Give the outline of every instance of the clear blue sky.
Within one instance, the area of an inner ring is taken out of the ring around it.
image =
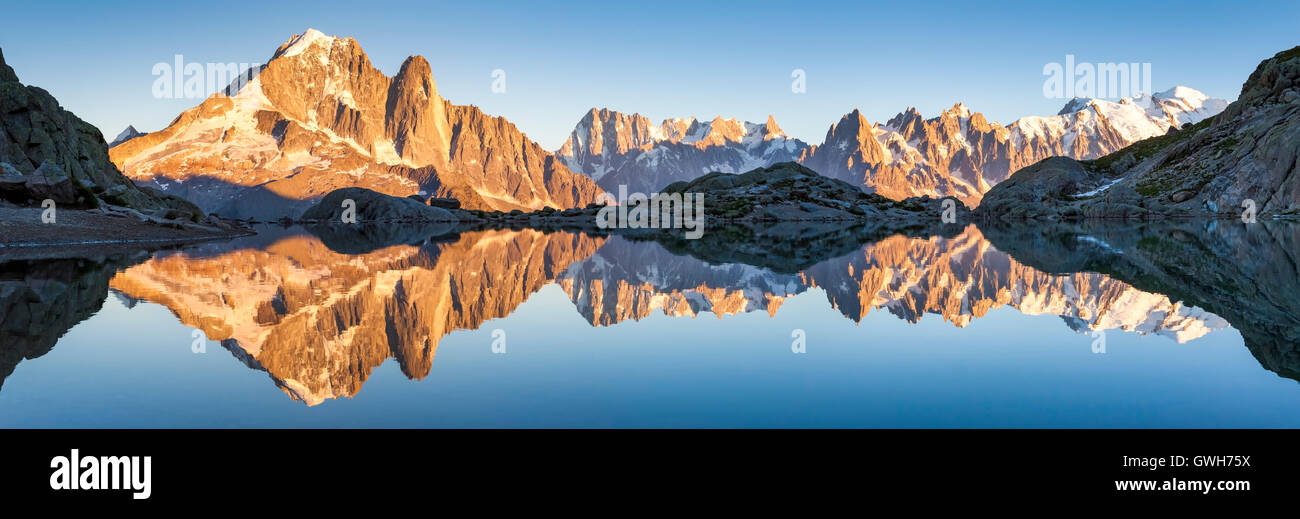
[[[1064,61],[1066,53],[1088,62],[1151,62],[1154,90],[1185,84],[1219,98],[1235,99],[1243,81],[1261,59],[1300,43],[1300,1],[1256,2],[1240,6],[1217,2],[1093,2],[1056,6],[1049,2],[1011,3],[837,2],[387,2],[22,2],[3,0],[6,21],[0,46],[23,82],[47,88],[64,106],[100,128],[110,139],[129,123],[145,131],[158,130],[195,101],[153,99],[151,67],[179,53],[196,62],[264,62],[285,39],[310,27],[335,35],[356,37],[378,68],[392,76],[406,55],[421,54],[431,62],[441,95],[458,104],[474,104],[509,119],[550,150],[558,146],[586,110],[594,106],[644,114],[655,120],[674,116],[731,117],[762,122],[770,112],[789,134],[819,144],[829,125],[856,106],[874,123],[913,105],[929,118],[958,100],[1002,123],[1024,115],[1053,115],[1065,102],[1042,97],[1043,64]],[[791,70],[806,70],[808,93],[791,94]],[[492,69],[507,72],[507,93],[491,93]]]

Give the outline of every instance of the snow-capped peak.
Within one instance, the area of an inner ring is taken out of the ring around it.
[[[968,106],[961,102],[956,102],[952,108],[944,112],[945,115],[952,117],[967,118],[971,116],[972,112]]]
[[[144,133],[138,131],[133,125],[130,125],[116,136],[109,144],[110,147],[123,143],[139,136],[144,135]]]
[[[326,35],[321,32],[309,27],[303,34],[296,35],[287,42],[283,50],[276,56],[292,56],[297,55],[312,47],[319,42],[332,42],[338,38]]]
[[[1199,91],[1185,86],[1177,86],[1167,90],[1153,94],[1140,93],[1132,97],[1121,98],[1113,101],[1103,99],[1075,97],[1071,100],[1059,111],[1057,115],[1064,115],[1084,110],[1100,103],[1107,103],[1125,105],[1132,104],[1151,112],[1154,117],[1163,115],[1162,106],[1174,102],[1180,110],[1195,111],[1200,109],[1209,103],[1216,114],[1228,103],[1224,100],[1214,99]]]
[[[1081,111],[1088,108],[1092,104],[1093,100],[1092,98],[1073,97],[1056,115],[1064,115]]]
[[[1168,90],[1154,94],[1154,98],[1165,99],[1180,100],[1192,107],[1197,108],[1203,105],[1205,101],[1210,100],[1209,96],[1197,90],[1184,86],[1176,86]]]

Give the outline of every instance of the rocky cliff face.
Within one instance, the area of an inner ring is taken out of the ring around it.
[[[1060,219],[1183,216],[1203,215],[1235,217],[1250,209],[1261,215],[1300,215],[1300,163],[1300,53],[1299,46],[1262,62],[1243,86],[1240,97],[1218,115],[1173,133],[1144,140],[1097,160],[1081,162],[1067,159],[1053,159],[1026,168],[988,193],[979,213],[987,217]]]
[[[111,149],[111,158],[135,181],[155,185],[227,216],[296,216],[324,194],[342,187],[363,187],[396,196],[422,193],[459,198],[467,209],[501,210],[580,207],[594,201],[600,190],[590,179],[572,173],[505,119],[487,115],[476,107],[455,105],[439,96],[428,61],[417,55],[407,59],[392,79],[374,67],[355,39],[327,36],[311,29],[280,46],[255,78],[226,95],[216,95],[178,116],[166,129],[129,140]]]
[[[594,108],[579,121],[574,130],[556,154],[571,170],[589,176],[608,192],[616,192],[621,184],[631,192],[652,193],[676,181],[690,180],[710,172],[738,173],[778,163],[796,160],[808,146],[803,142],[786,136],[770,115],[764,124],[744,122],[719,117],[707,122],[693,118],[665,120],[657,126],[640,114],[629,115],[609,110]]]
[[[102,201],[143,210],[174,209],[197,213],[197,209],[183,201],[138,187],[109,160],[108,148],[101,133],[97,129],[61,107],[56,99],[43,89],[21,83],[13,69],[6,64],[0,51],[0,198],[22,206],[39,205],[47,197],[63,207],[93,207]]]

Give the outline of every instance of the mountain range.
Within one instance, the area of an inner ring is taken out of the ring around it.
[[[771,116],[762,124],[719,118],[705,123],[694,118],[668,119],[657,125],[644,116],[594,108],[584,115],[563,145],[555,153],[571,170],[587,175],[610,193],[625,184],[629,192],[654,192],[673,182],[693,179],[709,172],[739,173],[780,162],[796,161],[826,176],[839,179],[894,199],[928,195],[934,197],[953,196],[975,207],[985,192],[1021,168],[1055,155],[1087,160],[1105,155],[1143,139],[1161,135],[1186,124],[1195,123],[1222,111],[1228,103],[1181,85],[1164,92],[1113,101],[1081,98],[1070,100],[1056,116],[1024,117],[1004,126],[987,120],[985,116],[960,103],[928,120],[912,107],[883,123],[870,123],[859,110],[852,110],[829,128],[822,143],[814,146],[786,135]]]
[[[804,142],[787,136],[770,116],[763,125],[718,117],[707,123],[694,118],[668,119],[657,125],[644,116],[593,108],[580,121],[556,154],[571,170],[589,176],[608,192],[617,193],[619,185],[626,185],[629,192],[651,193],[677,181],[690,180],[710,172],[738,173],[800,159],[809,147]]]
[[[913,196],[954,197],[971,206],[978,205],[984,193],[1019,169],[1055,155],[1088,160],[1221,112],[1228,103],[1186,87],[1114,101],[1074,98],[1054,117],[1025,117],[1003,126],[959,103],[928,120],[912,107],[883,123],[871,123],[855,109],[830,126],[822,143],[813,145],[785,134],[771,116],[761,124],[725,118],[671,118],[655,124],[646,116],[594,108],[584,115],[559,149],[548,153],[507,120],[440,97],[427,59],[410,56],[391,79],[374,67],[355,39],[328,36],[311,29],[281,44],[250,82],[237,84],[184,112],[159,132],[141,133],[130,127],[115,140],[109,156],[135,182],[187,198],[205,210],[230,217],[295,217],[330,191],[345,187],[363,187],[394,196],[418,194],[458,198],[466,209],[498,210],[582,207],[594,201],[601,191],[654,192],[676,181],[690,180],[710,172],[738,173],[783,162],[798,162],[820,173],[897,200]]]

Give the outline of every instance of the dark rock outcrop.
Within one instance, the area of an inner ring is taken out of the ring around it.
[[[0,50],[0,177],[5,200],[24,205],[32,201],[38,204],[47,198],[76,207],[91,207],[98,205],[94,198],[113,204],[142,210],[177,209],[201,217],[202,213],[197,207],[181,199],[138,187],[120,172],[109,159],[107,145],[99,130],[62,108],[54,97],[41,88],[20,83],[16,74],[5,62]],[[20,192],[15,176],[25,177],[23,184],[26,194]]]
[[[349,208],[346,202],[350,200],[354,204],[356,222],[398,221],[457,222],[462,220],[462,216],[447,210],[427,205],[419,201],[404,197],[395,197],[358,187],[351,187],[336,190],[323,197],[318,203],[303,213],[302,220],[313,220],[324,223],[343,223],[343,218]]]
[[[945,199],[922,197],[896,201],[877,194],[866,193],[854,185],[824,176],[799,164],[786,162],[740,174],[711,173],[688,182],[672,183],[664,189],[664,193],[703,194],[705,214],[710,219],[757,221],[849,221],[906,227],[943,222]],[[965,221],[970,211],[959,201],[951,198],[951,214],[954,224]]]
[[[87,209],[97,207],[100,202],[91,191],[56,165],[45,161],[33,174],[22,175],[6,163],[0,163],[0,199],[19,205],[36,206],[47,200],[53,201],[61,208]]]
[[[461,204],[459,200],[455,198],[439,197],[432,197],[427,200],[428,205],[445,209],[461,209]]]

